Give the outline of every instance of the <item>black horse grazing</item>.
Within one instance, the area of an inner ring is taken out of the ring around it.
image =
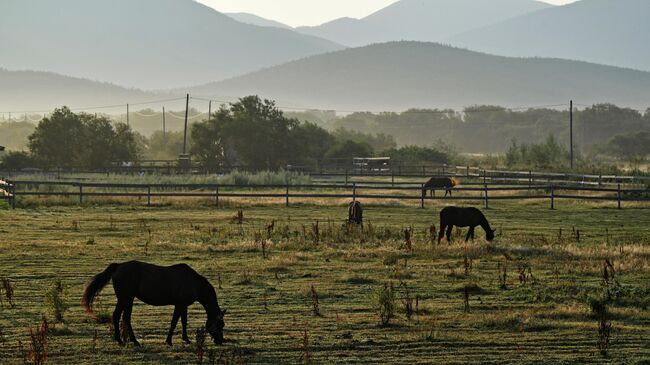
[[[363,211],[361,203],[357,201],[354,201],[349,204],[348,211],[348,223],[351,224],[355,224],[359,225],[363,223]]]
[[[225,310],[221,311],[219,307],[215,290],[205,277],[200,275],[186,264],[181,264],[165,267],[137,261],[131,261],[119,264],[112,263],[101,273],[95,275],[85,289],[82,299],[82,304],[88,313],[92,314],[92,303],[97,294],[112,280],[117,302],[112,318],[115,340],[122,344],[120,333],[120,317],[123,313],[123,320],[130,339],[135,345],[139,346],[131,326],[131,316],[134,298],[138,298],[145,303],[156,306],[175,305],[170,329],[166,341],[168,345],[172,345],[172,338],[174,330],[180,316],[182,323],[182,337],[186,344],[190,342],[187,333],[187,318],[188,306],[197,301],[203,306],[207,314],[206,328],[217,345],[222,344],[224,340],[223,334]]]
[[[487,220],[483,214],[479,209],[472,207],[462,208],[464,207],[452,207],[444,207],[440,213],[440,232],[438,242],[439,244],[444,234],[446,234],[448,243],[452,241],[452,235],[451,235],[453,226],[462,227],[470,227],[465,240],[467,242],[470,237],[474,240],[474,230],[476,226],[481,226],[486,233],[486,239],[491,242],[494,238],[494,234],[495,230],[492,230]]]
[[[435,197],[435,188],[445,188],[445,198],[448,193],[451,197],[452,193],[451,188],[452,188],[458,185],[458,180],[454,177],[433,177],[427,181],[423,186],[422,192],[422,196],[425,197],[426,195],[426,191],[429,190],[431,191],[431,197]]]

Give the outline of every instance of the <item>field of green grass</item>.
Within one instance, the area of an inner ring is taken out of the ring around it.
[[[133,328],[143,347],[121,346],[111,340],[109,325],[88,317],[79,304],[85,283],[110,263],[137,259],[163,265],[185,262],[209,279],[217,290],[221,307],[227,309],[224,346],[208,345],[214,363],[391,363],[400,364],[609,363],[650,364],[650,207],[630,204],[618,211],[613,203],[558,202],[556,211],[549,210],[547,201],[510,202],[495,201],[485,213],[498,234],[494,242],[488,244],[480,227],[475,242],[464,244],[464,229],[453,244],[431,242],[430,225],[438,225],[439,205],[428,202],[426,209],[418,209],[419,202],[365,206],[363,231],[342,226],[348,212],[344,201],[330,200],[284,206],[281,202],[246,200],[224,202],[221,209],[199,202],[148,207],[142,205],[41,205],[36,198],[22,209],[0,211],[0,278],[9,278],[15,289],[12,307],[4,295],[0,310],[0,363],[20,364],[29,347],[29,328],[38,326],[44,313],[50,322],[47,364],[198,363],[195,346],[182,343],[178,325],[173,348],[164,343],[173,308],[147,306],[137,301],[133,312]],[[46,304],[45,295],[58,279],[62,282],[65,310],[62,323],[54,323],[51,304]],[[606,323],[612,325],[606,357],[598,350],[599,318],[594,312],[592,303],[603,303],[607,306]],[[388,325],[380,325],[378,294],[387,283],[394,288],[394,316]],[[190,306],[189,320],[190,338],[206,321],[201,305]],[[116,302],[110,284],[103,291],[97,308],[104,318]],[[411,250],[403,237],[406,229],[412,229]],[[243,213],[242,225],[232,219],[239,208]],[[607,286],[602,276],[607,259],[613,266],[607,268]],[[409,319],[406,308],[408,303],[413,311]],[[272,233],[266,228],[275,219]]]

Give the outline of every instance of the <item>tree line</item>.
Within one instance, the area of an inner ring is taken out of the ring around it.
[[[248,96],[228,105],[223,105],[205,120],[191,124],[188,139],[189,150],[192,160],[206,170],[243,167],[256,170],[280,170],[289,166],[314,167],[326,160],[350,159],[354,157],[369,157],[382,154],[408,161],[448,163],[449,155],[433,147],[407,146],[399,149],[393,137],[382,134],[371,135],[340,128],[331,132],[313,123],[288,117],[270,100],[263,100],[256,96]],[[103,169],[125,161],[136,162],[146,157],[177,158],[183,143],[183,132],[164,133],[156,132],[147,138],[132,130],[130,126],[121,122],[113,122],[109,118],[85,113],[75,113],[66,107],[62,107],[40,121],[29,137],[28,151],[10,152],[4,156],[2,164],[3,169],[19,169],[27,167],[51,168]]]
[[[353,113],[342,117],[328,111],[282,112],[271,100],[263,100],[256,96],[247,96],[234,103],[222,106],[207,119],[192,123],[187,137],[192,159],[206,169],[243,166],[255,169],[279,169],[288,165],[312,167],[322,161],[380,155],[411,163],[480,163],[459,157],[458,151],[469,153],[496,153],[500,155],[499,163],[513,167],[558,168],[568,166],[568,111],[547,109],[512,110],[496,106],[475,106],[459,112],[451,110],[411,110],[401,113]],[[88,169],[100,169],[122,161],[149,159],[169,160],[177,158],[183,147],[183,132],[158,130],[145,137],[126,124],[124,114],[112,120],[108,117],[82,113],[76,114],[64,107],[45,118],[36,126],[27,122],[0,123],[0,144],[6,144],[2,136],[12,136],[10,150],[16,151],[17,134],[32,132],[24,145],[26,151],[5,153],[3,165],[5,169],[9,167],[72,167]],[[586,162],[593,161],[595,156],[608,156],[635,168],[642,166],[650,155],[650,109],[644,113],[610,104],[598,104],[574,113],[574,143],[576,154]],[[199,111],[191,110],[190,115],[199,116]]]

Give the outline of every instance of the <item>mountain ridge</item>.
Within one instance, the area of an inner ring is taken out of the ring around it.
[[[189,88],[192,93],[233,96],[255,94],[276,100],[281,104],[304,108],[371,110],[402,110],[415,107],[440,108],[489,104],[510,107],[564,103],[571,99],[579,100],[585,103],[611,102],[645,109],[650,98],[650,73],[584,62],[551,58],[520,58],[496,56],[434,43],[412,42],[389,42],[314,56],[265,69],[242,76]]]
[[[226,78],[311,55],[345,48],[328,40],[302,34],[286,29],[263,27],[241,23],[209,7],[191,0],[113,0],[109,2],[97,0],[3,0],[0,4],[0,48],[14,52],[4,52],[0,66],[10,69],[27,69],[47,71],[147,89],[165,89]]]

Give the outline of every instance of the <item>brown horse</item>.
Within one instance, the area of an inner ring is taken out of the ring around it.
[[[483,214],[479,209],[472,207],[463,208],[450,206],[443,208],[440,213],[440,232],[438,242],[439,244],[444,234],[446,237],[448,242],[452,242],[452,235],[451,235],[453,226],[462,227],[470,227],[465,240],[467,242],[470,237],[474,240],[474,231],[476,226],[481,226],[486,234],[486,239],[491,242],[494,238],[494,234],[495,230],[492,230],[487,220]]]
[[[130,339],[137,347],[139,344],[131,326],[131,316],[134,298],[137,298],[149,305],[158,306],[174,305],[175,307],[169,332],[166,341],[171,347],[173,333],[179,318],[182,322],[182,337],[186,344],[190,342],[187,333],[187,318],[188,306],[197,301],[204,307],[207,315],[206,330],[210,333],[216,345],[224,342],[223,334],[225,309],[222,311],[219,307],[215,290],[205,277],[200,275],[186,264],[181,264],[165,267],[137,261],[131,261],[119,264],[114,263],[109,265],[103,272],[94,276],[86,287],[82,299],[82,304],[88,313],[92,315],[92,303],[97,294],[112,280],[117,302],[112,318],[114,333],[114,340],[123,345],[120,334],[120,316],[123,315],[123,320]]]
[[[349,204],[348,211],[348,222],[349,224],[353,224],[362,225],[363,223],[363,209],[361,203],[357,201],[354,201]]]
[[[445,188],[445,198],[448,193],[451,197],[452,193],[451,189],[459,184],[458,180],[454,177],[433,177],[427,181],[423,186],[422,191],[422,196],[425,197],[426,195],[426,191],[429,190],[431,191],[431,197],[435,197],[435,189]]]

